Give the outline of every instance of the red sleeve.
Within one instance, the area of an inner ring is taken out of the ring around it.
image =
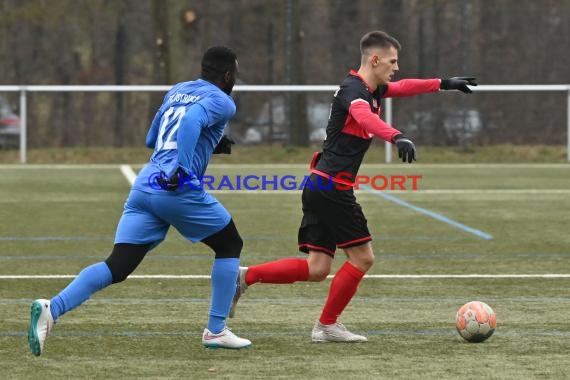
[[[379,118],[379,116],[371,111],[370,104],[362,99],[356,99],[349,105],[349,113],[356,122],[368,132],[386,141],[393,143],[393,138],[397,135],[402,133]]]
[[[387,90],[382,97],[399,97],[412,96],[425,93],[436,92],[440,90],[441,79],[435,78],[437,79],[404,79],[399,81],[393,82],[388,83]]]

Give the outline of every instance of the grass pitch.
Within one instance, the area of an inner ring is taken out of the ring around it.
[[[69,283],[69,278],[41,278],[37,275],[75,275],[85,266],[105,259],[111,250],[114,231],[130,186],[117,166],[49,167],[0,167],[0,303],[3,311],[0,329],[0,379],[26,379],[39,376],[67,378],[314,379],[360,379],[553,378],[567,378],[570,365],[570,277],[570,234],[570,167],[566,165],[393,165],[363,166],[361,175],[422,175],[417,191],[391,192],[360,191],[357,196],[369,221],[377,261],[341,319],[351,330],[368,335],[370,342],[355,345],[310,343],[310,331],[322,308],[330,282],[252,286],[243,298],[229,327],[254,343],[250,349],[237,351],[204,349],[199,342],[209,307],[209,280],[201,278],[148,278],[144,275],[209,275],[212,255],[206,246],[189,244],[173,229],[164,243],[148,255],[130,280],[97,293],[90,301],[60,319],[46,345],[46,352],[37,359],[28,352],[26,337],[30,302],[37,297],[50,298]],[[225,191],[216,194],[232,214],[245,242],[241,264],[248,265],[296,255],[296,234],[301,215],[299,191],[253,193]],[[485,343],[471,344],[462,341],[454,329],[455,311],[465,302],[477,299],[490,304],[497,313],[498,325],[494,335]],[[266,167],[220,166],[209,169],[211,175],[294,175],[300,178],[307,173],[303,165]],[[491,277],[463,278],[448,275],[486,274]],[[473,229],[492,236],[487,240],[473,233]],[[342,251],[338,251],[335,268],[343,262]],[[403,202],[395,204],[386,194]]]

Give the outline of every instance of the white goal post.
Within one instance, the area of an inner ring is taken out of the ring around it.
[[[172,87],[168,85],[0,85],[0,92],[20,92],[20,117],[21,121],[20,140],[20,162],[24,165],[27,161],[27,92],[166,92]],[[566,106],[567,112],[567,161],[570,161],[570,84],[559,84],[555,85],[482,85],[471,88],[477,92],[481,91],[498,92],[567,92],[567,102]],[[339,87],[336,85],[236,85],[233,91],[240,92],[328,92],[333,93]],[[385,103],[384,116],[387,123],[392,124],[392,99],[388,98]],[[385,163],[391,162],[392,152],[390,143],[385,143]]]

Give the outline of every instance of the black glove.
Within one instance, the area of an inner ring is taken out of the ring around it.
[[[186,178],[187,175],[182,168],[178,168],[174,174],[170,178],[163,172],[160,173],[160,176],[157,176],[156,179],[157,184],[164,190],[169,191],[174,191],[180,188],[180,180]]]
[[[416,160],[416,148],[413,142],[400,133],[394,139],[395,144],[398,148],[398,155],[402,160],[402,162],[406,162],[410,163]]]
[[[223,135],[218,144],[215,148],[213,152],[213,154],[231,154],[231,145],[235,144],[235,141],[228,136],[227,135]]]
[[[475,77],[454,77],[450,78],[441,80],[440,89],[445,90],[458,90],[464,93],[469,94],[473,92],[467,85],[473,86],[477,86],[476,79]]]

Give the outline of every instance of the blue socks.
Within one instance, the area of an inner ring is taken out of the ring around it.
[[[212,267],[211,278],[211,286],[212,290],[211,301],[208,324],[207,328],[214,334],[221,332],[225,326],[225,321],[228,315],[232,300],[234,296],[236,288],[236,282],[239,271],[239,258],[225,258],[221,259],[215,259]]]
[[[225,322],[229,312],[236,288],[236,282],[239,271],[239,258],[224,258],[222,259],[215,259],[212,267],[211,278],[211,303],[207,328],[214,334],[219,333],[225,328]],[[72,282],[62,291],[51,300],[51,311],[54,321],[67,312],[77,307],[90,298],[92,294],[108,286],[112,283],[112,275],[106,263],[102,262],[84,268]]]
[[[88,299],[94,293],[108,286],[112,283],[112,275],[106,263],[102,262],[84,268],[72,282],[62,291],[51,300],[51,312],[54,322],[62,315],[80,305]]]

